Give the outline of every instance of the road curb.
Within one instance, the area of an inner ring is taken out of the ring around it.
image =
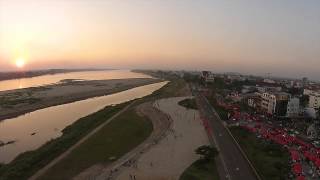
[[[238,148],[239,149],[243,156],[248,162],[250,166],[254,172],[254,173],[258,180],[262,180],[262,179],[255,168],[251,162],[248,158],[246,154],[241,147],[238,142],[232,134],[228,127],[225,127],[227,131],[232,138],[236,144]]]
[[[206,97],[203,98],[210,104],[210,105],[213,110],[215,114],[218,118],[220,123],[222,123],[223,127],[227,130],[228,133],[232,138],[236,145],[240,151],[242,155],[247,161],[249,164],[249,165],[253,171],[255,175],[258,180],[262,180],[262,179],[253,165],[241,147],[238,142],[232,134],[229,129],[224,123],[224,121],[222,121],[219,115],[216,111],[208,101]]]

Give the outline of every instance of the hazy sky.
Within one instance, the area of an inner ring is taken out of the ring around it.
[[[183,69],[210,69],[214,71],[235,71],[245,73],[261,74],[270,73],[275,75],[299,77],[308,76],[314,79],[320,79],[320,0],[169,0],[36,0],[0,0],[0,70],[15,70],[14,61],[19,57],[26,58],[28,69],[43,68],[103,67],[120,68],[160,68]]]

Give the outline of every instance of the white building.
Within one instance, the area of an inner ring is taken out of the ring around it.
[[[214,82],[215,78],[214,74],[208,71],[202,71],[202,78],[203,78],[205,82]]]
[[[288,100],[287,111],[287,117],[297,117],[299,115],[300,111],[300,102],[299,98],[290,98],[289,102]]]
[[[276,83],[274,80],[270,79],[264,79],[263,82],[266,83],[272,84]]]
[[[304,93],[302,94],[310,96],[309,97],[309,101],[308,106],[309,108],[313,108],[318,109],[320,106],[320,93],[319,91],[315,91],[307,89],[304,89]]]
[[[256,96],[254,97],[250,97],[248,98],[248,102],[247,102],[249,107],[251,107],[255,109],[259,107],[260,105],[261,100],[260,97]]]
[[[263,93],[261,99],[262,97],[261,108],[264,109],[267,113],[272,114],[275,112],[276,100],[276,96],[272,94],[268,93]]]
[[[266,92],[268,93],[263,93],[261,99],[262,97],[261,107],[264,111],[270,114],[285,115],[286,111],[287,104],[289,96],[289,94],[280,92],[272,93],[270,93]],[[285,110],[284,108],[285,106]]]

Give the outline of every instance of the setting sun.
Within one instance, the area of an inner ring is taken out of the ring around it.
[[[15,63],[18,68],[23,68],[25,65],[25,59],[21,58],[18,58]]]

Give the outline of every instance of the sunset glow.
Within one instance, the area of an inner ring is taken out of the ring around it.
[[[10,60],[23,50],[28,51],[28,68],[32,69],[53,68],[74,68],[89,67],[124,68],[164,68],[187,69],[208,69],[216,71],[233,71],[257,74],[271,73],[274,75],[293,76],[309,76],[315,78],[320,78],[319,65],[320,49],[319,23],[320,15],[320,1],[303,1],[293,0],[275,1],[254,1],[242,0],[229,2],[221,0],[203,1],[186,0],[182,1],[122,1],[110,0],[106,1],[94,0],[90,1],[82,0],[72,1],[32,0],[0,0],[0,70],[15,69]],[[293,63],[297,66],[279,71],[280,66],[289,66]],[[304,69],[298,73],[299,68]]]
[[[117,180],[166,179],[225,179],[240,180],[277,179],[320,180],[320,0],[103,0],[0,0],[0,180],[31,179],[113,179]],[[256,156],[251,163],[248,158]]]
[[[23,58],[20,58],[16,59],[15,63],[17,68],[23,68],[25,65],[25,59]]]

